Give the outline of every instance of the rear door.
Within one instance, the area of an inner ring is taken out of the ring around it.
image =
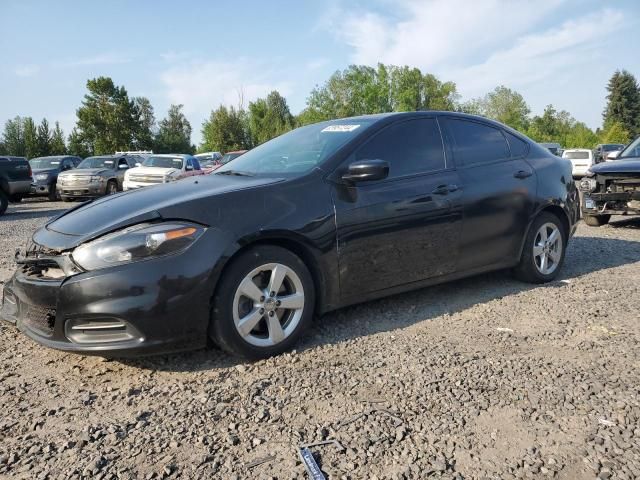
[[[446,143],[455,161],[463,192],[463,215],[459,262],[458,267],[461,272],[485,267],[511,263],[518,258],[521,244],[534,208],[536,189],[536,178],[534,169],[527,163],[528,143],[509,132],[484,122],[447,116],[443,118],[441,123],[444,127]]]
[[[453,272],[456,266],[461,224],[461,195],[457,173],[446,161],[441,134],[435,118],[425,116],[408,120],[401,120],[386,127],[377,133],[347,158],[341,168],[345,170],[352,161],[380,159],[387,161],[390,167],[389,177],[379,181],[363,182],[350,186],[337,184],[333,193],[336,215],[340,280],[340,287],[344,299]]]

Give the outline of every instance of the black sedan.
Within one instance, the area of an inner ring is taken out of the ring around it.
[[[558,275],[578,216],[577,194],[569,161],[558,158],[508,127],[479,117],[445,112],[417,112],[356,117],[315,124],[294,130],[252,150],[208,176],[181,180],[159,187],[123,193],[81,205],[50,221],[33,235],[32,243],[17,258],[18,270],[5,287],[1,316],[44,345],[69,351],[119,356],[201,347],[211,340],[229,352],[249,358],[267,357],[292,347],[315,315],[363,301],[497,269],[512,269],[518,278],[533,283],[549,282]]]

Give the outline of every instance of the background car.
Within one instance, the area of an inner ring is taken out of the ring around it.
[[[624,144],[600,144],[596,146],[593,152],[594,154],[595,163],[604,162],[608,160],[608,154],[616,151],[620,151],[624,148]]]
[[[32,173],[30,165],[26,158],[22,157],[0,156],[0,215],[3,215],[7,209],[9,201],[18,201],[22,199],[22,196],[28,193],[30,189],[32,181]]]
[[[74,156],[49,156],[45,157],[40,157],[29,160],[33,174],[33,182],[28,196],[47,196],[49,200],[54,201],[58,197],[56,188],[58,175],[62,172],[74,169],[81,163],[82,158]]]
[[[193,155],[175,154],[162,154],[158,155],[153,155],[144,160],[140,166],[137,166],[126,173],[124,180],[124,190],[128,190],[171,182],[183,178],[196,175],[202,175],[205,173],[202,169],[197,159]]]
[[[569,164],[505,125],[479,117],[449,112],[411,112],[347,118],[300,127],[259,146],[197,181],[177,181],[160,188],[147,188],[88,204],[57,217],[33,234],[34,248],[18,258],[19,268],[5,287],[6,302],[0,314],[38,342],[54,348],[109,356],[128,355],[201,347],[211,339],[223,349],[243,357],[263,358],[292,348],[316,315],[379,297],[494,270],[511,269],[520,280],[535,283],[551,282],[560,272],[568,242],[576,227],[579,206]],[[63,277],[46,278],[53,262]]]
[[[573,167],[572,174],[574,178],[579,178],[583,177],[594,163],[593,151],[589,149],[568,149],[563,152],[562,157],[571,161]]]
[[[104,155],[85,158],[73,171],[62,172],[58,175],[57,190],[62,200],[67,201],[79,198],[91,198],[114,194],[122,190],[123,181],[125,173],[128,169],[134,167],[138,160],[134,156]]]
[[[539,145],[545,148],[551,152],[553,154],[557,156],[561,156],[563,151],[561,145],[557,143],[539,143]]]
[[[219,152],[203,152],[205,153],[196,154],[195,156],[198,160],[202,169],[205,173],[209,173],[216,168],[218,168],[220,164],[219,162],[223,155]]]
[[[226,153],[216,162],[215,162],[207,168],[205,170],[206,173],[210,173],[216,170],[222,166],[237,158],[247,152],[249,150],[239,150],[235,151],[231,151]]]

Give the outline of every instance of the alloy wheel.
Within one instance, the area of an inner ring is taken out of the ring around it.
[[[293,269],[280,263],[269,263],[256,268],[246,275],[237,287],[233,301],[233,319],[237,331],[246,342],[259,347],[271,347],[282,342],[295,331],[302,317],[305,304],[304,288],[299,277]]]
[[[533,244],[533,252],[534,262],[538,271],[544,275],[550,275],[556,270],[562,257],[563,245],[562,233],[556,224],[548,222],[541,226],[536,234]]]

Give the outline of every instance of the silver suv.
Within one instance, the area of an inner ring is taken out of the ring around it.
[[[69,201],[78,198],[92,198],[116,193],[122,190],[125,171],[136,166],[137,156],[106,155],[89,157],[82,161],[76,169],[58,174],[57,189],[62,201]]]

